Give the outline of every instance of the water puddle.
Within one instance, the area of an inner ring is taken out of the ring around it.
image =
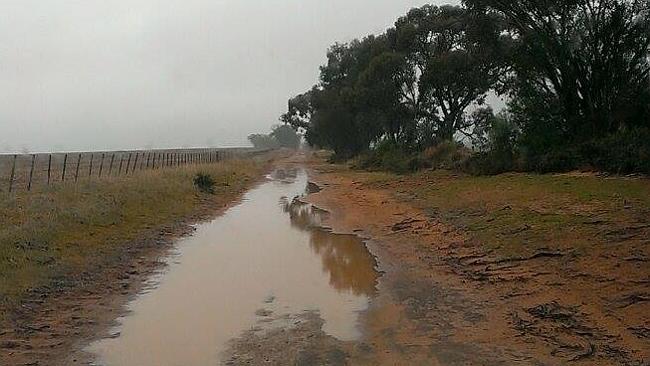
[[[374,260],[357,236],[333,234],[319,227],[325,213],[300,201],[298,196],[318,188],[309,184],[304,170],[277,170],[267,182],[246,193],[243,202],[212,222],[198,225],[194,235],[180,241],[174,254],[167,259],[168,265],[164,271],[151,280],[150,286],[128,305],[129,314],[119,320],[120,325],[113,332],[114,336],[94,343],[87,349],[96,355],[99,365],[141,366],[150,365],[197,365],[218,364],[221,352],[225,350],[228,341],[254,326],[259,319],[270,314],[294,314],[309,310],[317,310],[325,322],[323,330],[327,333],[344,341],[358,338],[357,320],[358,312],[365,309],[374,291],[377,274],[374,269]]]

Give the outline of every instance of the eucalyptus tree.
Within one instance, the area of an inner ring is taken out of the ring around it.
[[[600,137],[627,128],[649,124],[650,87],[650,25],[648,13],[650,6],[647,0],[525,0],[516,1],[496,0],[465,0],[466,5],[477,14],[495,13],[504,17],[515,43],[512,64],[516,74],[512,79],[512,109],[529,138],[528,143],[547,150],[551,146]]]
[[[464,7],[427,5],[423,7],[412,9],[408,14],[397,21],[393,29],[388,30],[387,35],[395,52],[404,56],[407,72],[402,78],[402,102],[409,107],[420,132],[420,140],[427,144],[453,139],[459,133],[470,133],[472,128],[471,118],[467,118],[468,107],[482,105],[488,92],[495,89],[500,76],[507,67],[503,62],[500,23],[493,14],[470,13]]]

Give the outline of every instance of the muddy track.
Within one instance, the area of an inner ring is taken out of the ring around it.
[[[646,365],[650,360],[650,345],[647,335],[650,307],[648,282],[630,280],[648,273],[624,259],[610,268],[619,253],[613,247],[580,256],[569,249],[540,250],[530,255],[518,257],[498,257],[460,229],[445,223],[443,218],[412,206],[396,193],[400,185],[386,189],[378,189],[356,181],[353,173],[344,175],[329,172],[328,165],[312,163],[312,178],[323,190],[308,197],[309,201],[332,212],[328,225],[341,232],[355,232],[371,240],[371,249],[378,258],[384,274],[380,281],[380,293],[362,319],[366,332],[363,347],[354,347],[348,358],[349,364],[437,364],[444,365],[477,364],[523,364]]]
[[[359,318],[365,335],[357,342],[342,342],[322,333],[318,314],[295,315],[296,325],[271,331],[251,331],[234,341],[226,365],[254,364],[407,365],[646,365],[650,362],[648,282],[638,278],[648,272],[635,265],[624,267],[635,258],[620,259],[617,249],[598,250],[580,255],[567,248],[542,249],[525,256],[501,257],[438,215],[416,208],[398,193],[404,182],[383,190],[362,182],[362,173],[356,178],[354,171],[339,175],[340,170],[318,161],[310,161],[310,179],[321,188],[307,197],[307,201],[330,212],[325,224],[336,232],[357,234],[367,239],[369,249],[377,258],[382,275],[379,281],[377,295]]]
[[[650,359],[648,282],[625,266],[645,262],[644,250],[632,258],[609,248],[585,256],[563,247],[540,249],[526,255],[506,257],[488,249],[461,228],[452,226],[438,213],[418,208],[398,191],[406,183],[380,188],[365,183],[356,173],[340,174],[329,165],[300,155],[282,163],[291,166],[306,166],[309,170],[309,195],[303,200],[329,212],[323,224],[337,233],[358,235],[366,240],[367,247],[375,257],[381,276],[369,307],[358,316],[363,337],[355,341],[342,341],[325,333],[322,315],[313,311],[294,314],[281,314],[260,308],[258,324],[231,341],[222,359],[225,365],[379,365],[647,365]],[[215,216],[225,208],[206,205],[203,211],[181,223],[154,229],[125,254],[123,262],[88,275],[87,285],[66,286],[45,295],[35,294],[17,317],[16,329],[0,331],[0,364],[33,365],[83,364],[89,361],[79,350],[90,340],[104,335],[119,315],[125,302],[142,288],[142,282],[161,266],[158,260],[178,237],[191,232],[190,223]],[[628,234],[645,235],[645,226],[623,232],[608,230],[620,241]],[[511,230],[528,230],[524,226]]]

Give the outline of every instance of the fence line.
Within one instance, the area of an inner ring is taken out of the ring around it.
[[[0,191],[13,192],[20,189],[29,191],[38,186],[49,186],[58,182],[62,184],[71,181],[77,183],[86,180],[135,175],[137,171],[156,170],[202,164],[212,164],[236,157],[244,157],[261,152],[250,149],[227,150],[221,149],[203,149],[201,150],[139,151],[71,153],[25,154],[0,155]],[[74,174],[73,178],[68,175]]]

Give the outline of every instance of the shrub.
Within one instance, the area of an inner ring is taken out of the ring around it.
[[[584,162],[585,163],[597,169],[617,174],[623,174],[640,172],[641,173],[650,174],[650,129],[646,128],[622,130],[607,137],[591,141],[580,146],[579,152]]]
[[[445,141],[434,146],[428,147],[420,156],[420,165],[423,167],[438,169],[457,169],[462,167],[471,156],[472,154],[471,150],[459,143],[452,141]]]
[[[203,193],[214,194],[215,182],[211,175],[202,173],[197,173],[193,180],[194,185]]]
[[[405,149],[390,141],[385,141],[380,143],[372,150],[360,156],[357,163],[358,168],[370,170],[385,170],[400,174],[418,170],[421,166],[418,157],[410,153]]]

